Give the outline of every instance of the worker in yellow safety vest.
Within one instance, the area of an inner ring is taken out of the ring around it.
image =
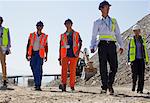
[[[0,16],[0,59],[2,67],[2,72],[3,86],[5,89],[7,86],[7,78],[5,77],[7,77],[6,62],[6,55],[10,54],[10,50],[11,44],[9,30],[8,28],[2,26],[3,20],[2,16],[1,18]]]
[[[141,34],[140,26],[138,25],[134,25],[132,29],[134,34],[133,37],[130,37],[129,45],[128,54],[128,61],[130,65],[131,63],[132,73],[132,81],[133,79],[132,91],[135,91],[136,87],[136,83],[138,79],[138,81],[137,93],[143,93],[144,81],[145,63],[146,64],[148,64],[149,60],[149,58],[147,50],[146,42],[146,38],[143,37],[145,36]]]

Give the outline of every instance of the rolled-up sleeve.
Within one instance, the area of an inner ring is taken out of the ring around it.
[[[97,46],[97,36],[98,30],[98,26],[95,20],[93,27],[92,36],[91,44],[90,48],[93,49]]]
[[[114,25],[116,25],[115,34],[117,41],[120,47],[120,48],[124,48],[124,46],[123,41],[121,36],[119,27],[117,22],[116,20],[116,24]]]

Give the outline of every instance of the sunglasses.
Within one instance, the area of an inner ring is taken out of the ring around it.
[[[35,25],[38,27],[43,27],[43,25]]]

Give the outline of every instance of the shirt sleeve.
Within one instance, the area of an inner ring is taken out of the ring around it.
[[[47,54],[48,50],[48,39],[47,37],[45,48],[45,51]]]
[[[92,36],[91,44],[90,48],[92,49],[96,49],[95,48],[97,45],[97,36],[98,30],[98,26],[95,20],[93,27]]]
[[[28,55],[28,51],[29,45],[30,40],[28,39],[26,50],[26,55]]]
[[[82,40],[79,34],[79,43],[82,44]]]
[[[124,48],[124,46],[123,41],[121,36],[119,27],[117,22],[116,20],[116,24],[114,25],[116,25],[115,34],[117,40],[120,47],[120,48]]]
[[[130,62],[130,45],[131,39],[128,44],[128,62]]]

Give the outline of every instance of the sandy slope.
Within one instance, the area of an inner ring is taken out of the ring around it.
[[[57,87],[53,87],[49,88],[48,87],[44,87],[42,92],[33,91],[32,88],[18,87],[11,87],[15,89],[13,90],[0,91],[0,103],[150,103],[150,95],[148,94],[146,94],[150,88],[150,87],[149,87],[143,91],[145,92],[144,94],[140,94],[134,93],[130,91],[130,88],[126,87],[115,87],[115,95],[113,96],[108,95],[110,94],[103,95],[105,94],[99,94],[100,90],[100,88],[98,87],[77,87],[75,93],[71,93],[69,88],[67,88],[68,92],[64,93],[60,92]]]

